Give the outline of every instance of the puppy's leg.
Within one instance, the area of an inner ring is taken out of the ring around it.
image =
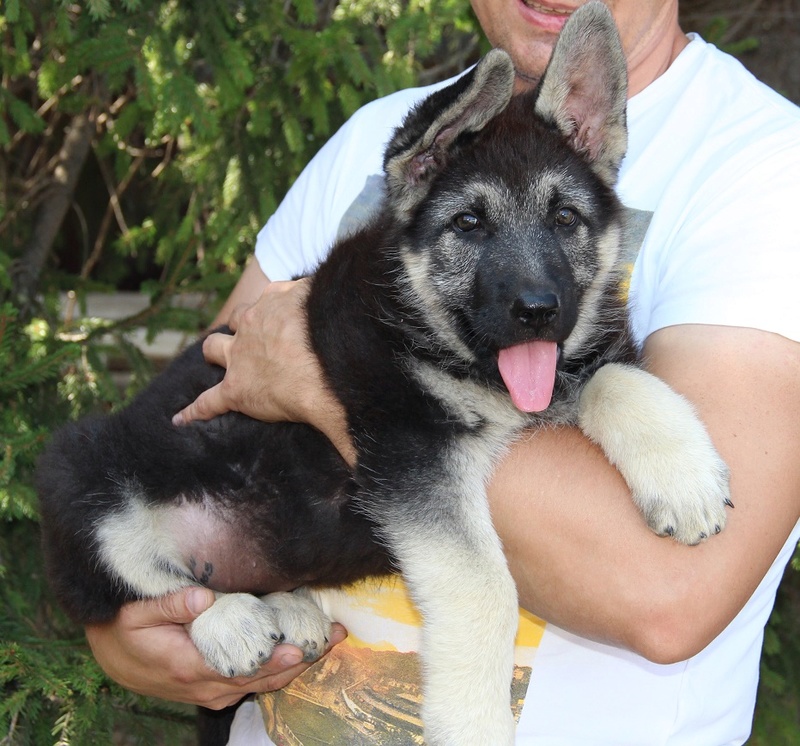
[[[600,369],[584,387],[579,404],[579,424],[584,433],[601,447],[609,460],[620,471],[651,528],[660,535],[668,535],[683,543],[695,544],[720,531],[726,523],[725,505],[730,505],[727,467],[716,451],[706,430],[689,402],[656,377],[638,368],[620,364],[609,364]]]
[[[209,666],[224,676],[250,675],[269,658],[275,645],[285,639],[303,649],[305,660],[314,660],[323,652],[331,623],[304,591],[293,593],[278,593],[259,598],[245,593],[217,594],[217,601],[190,625],[190,635]],[[186,562],[176,537],[174,515],[182,515],[176,507],[150,507],[133,493],[122,510],[109,514],[98,523],[95,530],[99,561],[115,579],[143,598],[165,595],[191,585],[198,585],[198,580]]]
[[[127,497],[124,507],[104,516],[94,527],[94,541],[96,548],[96,561],[119,583],[130,589],[143,598],[155,597],[168,594],[190,585],[197,585],[198,581],[184,560],[170,523],[171,507],[150,506],[142,499],[134,486],[126,486]]]
[[[451,494],[434,494],[422,513],[392,520],[389,542],[399,562],[412,595],[424,618],[422,657],[424,689],[422,713],[426,742],[432,746],[508,746],[514,742],[515,725],[510,708],[510,684],[513,673],[513,654],[518,615],[516,588],[508,570],[499,540],[494,531],[479,480],[478,485],[477,510],[471,511],[453,502],[461,498]],[[439,501],[446,508],[438,510],[434,501]]]

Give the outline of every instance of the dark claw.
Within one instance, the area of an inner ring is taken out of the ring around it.
[[[721,528],[718,523],[715,526],[715,534],[719,534],[721,532]]]
[[[724,502],[726,506],[727,506],[733,509],[734,508],[735,508],[734,504],[732,503],[730,499],[726,498]]]
[[[675,528],[671,526],[667,526],[664,532],[666,536],[673,536],[675,532]]]
[[[703,540],[708,538],[707,534],[705,532],[701,532],[700,535],[700,539]]]

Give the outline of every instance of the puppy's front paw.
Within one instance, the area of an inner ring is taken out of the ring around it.
[[[659,379],[641,369],[620,364],[608,364],[595,373],[582,390],[579,407],[579,423],[584,433],[599,445],[627,482],[634,500],[655,532],[686,544],[696,544],[721,531],[726,523],[726,506],[731,507],[728,470],[691,404]]]
[[[635,496],[651,529],[659,535],[668,536],[682,543],[692,545],[697,544],[718,533],[725,527],[727,519],[726,507],[734,507],[729,497],[728,468],[715,453],[698,459],[696,464],[685,464],[685,468],[675,475],[672,484],[656,496]],[[688,456],[685,461],[692,461]]]
[[[269,659],[273,649],[282,639],[276,611],[260,599],[249,594],[230,594],[219,596],[213,605],[192,622],[189,629],[191,638],[210,668],[227,677],[246,676],[253,675],[263,663]]]

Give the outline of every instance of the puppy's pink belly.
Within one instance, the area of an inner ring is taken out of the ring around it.
[[[183,549],[183,554],[192,573],[199,583],[219,592],[244,592],[262,594],[282,590],[292,590],[289,586],[271,573],[269,567],[262,561],[253,558],[247,553],[230,551],[230,547],[197,544]]]
[[[164,527],[173,540],[186,569],[203,585],[220,592],[237,592],[266,593],[281,590],[290,590],[285,581],[275,576],[254,539],[243,534],[240,527],[226,516],[224,511],[204,503],[188,502],[171,509],[166,514]]]

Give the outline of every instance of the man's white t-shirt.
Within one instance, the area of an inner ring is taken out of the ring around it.
[[[800,232],[790,219],[800,200],[800,110],[758,82],[734,60],[694,36],[666,73],[628,103],[629,149],[620,174],[618,193],[632,214],[632,233],[639,238],[628,297],[638,342],[662,327],[690,323],[753,327],[800,341]],[[518,744],[616,746],[657,744],[710,746],[744,743],[750,732],[763,632],[782,573],[800,536],[799,523],[755,593],[728,628],[698,656],[676,665],[655,665],[628,651],[588,641],[528,615],[522,615],[514,693]],[[349,640],[283,691],[240,709],[230,743],[274,743],[264,734],[262,716],[275,743],[420,743],[414,649],[418,622],[400,587],[387,580],[379,586],[323,594],[322,603],[351,632]],[[256,257],[270,280],[286,279],[314,269],[337,237],[359,223],[379,199],[384,145],[410,108],[434,87],[406,90],[367,105],[353,116],[311,162],[257,238]]]

